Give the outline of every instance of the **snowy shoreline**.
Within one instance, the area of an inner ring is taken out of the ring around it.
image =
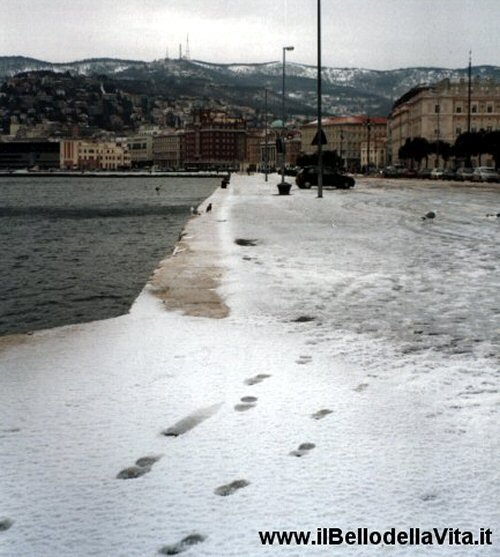
[[[349,249],[369,242],[372,223],[350,222],[338,205],[357,206],[357,192],[329,192],[320,202],[313,192],[293,190],[291,196],[276,196],[275,175],[266,185],[261,176],[233,176],[228,190],[219,189],[200,206],[200,215],[191,218],[173,255],[163,262],[126,316],[0,339],[0,470],[0,516],[12,522],[0,535],[0,553],[17,556],[48,555],[60,557],[85,555],[141,557],[176,551],[195,556],[234,557],[329,555],[336,551],[349,556],[378,555],[388,549],[392,556],[427,555],[420,547],[276,547],[261,545],[259,530],[311,530],[321,527],[380,529],[422,527],[494,528],[500,518],[497,462],[499,457],[497,369],[486,352],[467,355],[427,349],[404,352],[392,341],[369,333],[376,316],[368,315],[369,295],[378,295]],[[341,294],[358,290],[367,298],[359,298],[367,330],[341,330],[332,320],[340,310]],[[498,540],[490,547],[433,546],[427,554],[459,557],[497,556]],[[394,285],[382,293],[386,307],[401,305],[406,281],[393,276],[393,282],[374,268],[379,290],[386,283]],[[340,229],[350,241],[342,270],[337,262],[344,243],[335,243]],[[389,277],[393,264],[388,254],[383,267]],[[436,236],[439,227],[422,231]]]

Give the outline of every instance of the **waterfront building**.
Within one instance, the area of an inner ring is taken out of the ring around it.
[[[237,170],[245,160],[246,142],[246,120],[238,116],[232,116],[223,111],[205,110],[198,110],[192,115],[192,120],[186,127],[184,137],[184,163],[186,167],[201,168],[209,169],[213,168]]]
[[[60,166],[60,151],[59,142],[47,141],[11,141],[7,142],[0,142],[0,169],[5,170],[11,170],[30,169],[43,170],[58,169]]]
[[[387,165],[387,142],[386,138],[378,139],[380,138],[375,138],[369,142],[365,140],[361,142],[360,148],[361,150],[361,168],[380,169]]]
[[[252,169],[256,169],[261,163],[261,144],[265,139],[265,131],[260,129],[255,129],[253,130],[248,130],[246,134],[246,150],[245,163],[248,168]]]
[[[60,168],[66,170],[84,170],[93,171],[100,170],[111,171],[131,168],[131,161],[130,156],[126,142],[106,141],[102,142],[96,141],[76,140],[71,139],[60,141]]]
[[[99,156],[99,168],[102,170],[116,170],[129,169],[131,166],[131,157],[129,152],[127,142],[106,141],[108,142],[98,142]]]
[[[285,166],[290,167],[296,166],[298,157],[299,157],[302,151],[302,138],[300,130],[293,130],[288,132],[285,138],[286,147],[285,154]]]
[[[276,145],[276,139],[274,134],[270,134],[267,139],[267,145],[265,138],[260,144],[260,165],[262,170],[265,170],[267,165],[268,171],[276,171],[278,164],[278,155]]]
[[[153,134],[149,133],[146,134],[129,137],[127,141],[128,150],[130,154],[131,164],[133,168],[144,168],[153,166]]]
[[[344,161],[345,168],[350,171],[359,171],[362,167],[367,165],[369,160],[371,166],[381,167],[385,165],[385,157],[380,156],[382,147],[387,137],[387,119],[383,117],[359,116],[330,117],[322,119],[322,127],[328,143],[323,146],[323,150],[335,151]],[[317,150],[317,146],[312,144],[317,132],[317,120],[308,123],[301,127],[302,139],[302,152],[306,154],[314,154]],[[362,156],[362,148],[364,144],[365,156]],[[372,148],[374,154],[372,158]]]
[[[278,148],[278,142],[279,134],[271,132],[268,136],[266,145],[265,136],[260,140],[260,167],[264,170],[267,161],[268,168],[274,171],[281,165],[281,154]],[[296,167],[298,158],[302,152],[302,138],[299,129],[288,132],[285,138],[286,145],[285,162],[285,167]],[[266,157],[266,150],[267,152],[267,160]]]
[[[181,130],[172,130],[161,133],[153,138],[153,161],[155,168],[160,170],[173,169],[178,169],[183,166],[184,138],[184,132]]]
[[[416,87],[408,92],[394,103],[389,120],[390,156],[393,163],[399,162],[398,151],[407,139],[424,138],[430,142],[443,141],[453,146],[458,136],[465,132],[493,131],[500,130],[500,84],[490,79],[484,80],[477,77],[470,82],[470,103],[469,99],[469,81],[464,79],[455,82],[445,79],[435,84]],[[428,162],[429,166],[437,166],[438,162],[435,156],[430,156]],[[484,158],[482,163],[490,165],[492,161]]]

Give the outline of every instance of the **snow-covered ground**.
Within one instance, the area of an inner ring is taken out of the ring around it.
[[[320,201],[314,191],[292,189],[292,196],[276,196],[276,175],[265,185],[262,176],[233,176],[229,189],[216,191],[187,226],[182,245],[170,262],[189,253],[188,266],[203,278],[197,284],[192,272],[181,296],[164,282],[161,299],[156,296],[154,282],[146,287],[127,316],[0,340],[0,555],[11,557],[138,556],[184,553],[193,557],[332,556],[499,556],[498,527],[500,523],[498,353],[497,236],[499,223],[484,216],[495,199],[478,190],[430,186],[415,189],[364,180],[351,191],[327,191]],[[267,530],[312,530],[324,527],[386,529],[432,528],[493,529],[493,546],[263,546],[257,532]],[[218,303],[230,310],[224,318],[203,317],[203,309]],[[196,316],[183,314],[183,304],[197,303]],[[431,209],[438,213],[434,222],[421,221],[420,216]],[[213,293],[216,280],[218,297],[203,295],[204,289]],[[203,212],[209,200],[214,210]]]

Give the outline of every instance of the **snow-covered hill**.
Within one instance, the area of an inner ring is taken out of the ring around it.
[[[24,57],[0,57],[0,80],[27,71],[43,71],[68,72],[81,75],[102,74],[118,79],[150,81],[155,83],[175,80],[176,92],[185,85],[187,93],[202,96],[209,94],[219,95],[233,91],[235,97],[252,98],[265,88],[278,94],[281,90],[282,64],[278,61],[254,64],[216,64],[197,60],[169,59],[150,62],[102,58],[56,64]],[[405,68],[385,71],[360,68],[339,68],[325,67],[322,73],[325,111],[334,114],[365,113],[375,115],[383,115],[388,113],[393,102],[416,85],[434,83],[446,78],[456,80],[467,77],[467,68],[454,69],[444,68]],[[290,111],[296,114],[311,112],[315,104],[317,70],[315,66],[288,62],[287,67],[287,87],[291,100]],[[478,66],[473,68],[473,74],[500,80],[500,66]]]

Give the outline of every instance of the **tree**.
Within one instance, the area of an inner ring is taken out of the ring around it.
[[[492,155],[495,161],[495,167],[498,169],[500,166],[500,131],[496,131],[486,132],[483,140],[484,152]]]
[[[478,156],[484,152],[484,133],[480,132],[464,132],[458,136],[455,142],[455,156],[466,160],[467,166],[471,166],[471,156]]]
[[[410,148],[411,139],[407,138],[404,144],[399,148],[398,152],[398,156],[400,160],[406,160],[404,161],[411,159],[411,146]]]
[[[423,159],[426,158],[426,168],[428,164],[428,155],[430,151],[429,147],[429,143],[427,139],[421,137],[417,137],[412,140],[412,154],[414,159],[417,163],[419,167]]]
[[[435,154],[437,158],[436,162],[436,166],[440,167],[439,166],[439,159],[442,158],[444,162],[445,166],[446,166],[448,160],[453,154],[453,149],[452,145],[447,142],[440,140],[433,142],[429,143],[429,154]]]
[[[427,139],[421,137],[411,138],[407,138],[403,146],[401,146],[398,152],[398,155],[401,160],[410,160],[413,168],[413,161],[416,161],[419,166],[424,158],[426,159],[426,167],[427,165],[427,158],[430,151],[430,145]]]

